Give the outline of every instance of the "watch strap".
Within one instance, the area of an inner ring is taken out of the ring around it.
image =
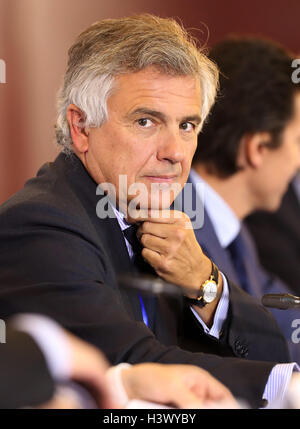
[[[200,307],[204,307],[208,303],[204,300],[203,293],[203,285],[208,281],[214,281],[218,286],[219,272],[219,271],[217,267],[211,259],[212,268],[210,276],[208,280],[203,283],[200,287],[198,298],[193,298],[185,297],[185,301],[190,305],[196,305]]]

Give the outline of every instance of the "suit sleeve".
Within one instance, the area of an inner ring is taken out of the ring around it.
[[[243,239],[247,238],[247,273],[250,277],[250,283],[253,284],[253,296],[246,292],[241,288],[235,284],[227,277],[230,293],[229,308],[227,318],[222,327],[222,332],[218,346],[228,348],[228,346],[235,356],[255,360],[274,360],[281,363],[290,362],[290,355],[286,339],[277,322],[271,312],[262,305],[259,298],[265,293],[267,293],[268,280],[261,270],[258,261],[254,259],[255,253],[248,236],[245,237],[246,231],[243,227]],[[189,340],[191,349],[191,344],[196,345],[197,330],[199,335],[200,327],[198,323],[198,329],[194,326],[192,332],[193,338]],[[214,259],[214,255],[212,251],[208,252],[203,243],[199,241],[199,243],[209,257]],[[218,268],[225,272],[221,262]],[[281,315],[287,320],[290,318],[286,315]],[[195,321],[190,322],[195,326]],[[228,349],[223,352],[228,354]]]
[[[35,406],[43,403],[51,399],[54,391],[54,384],[49,372],[44,356],[32,338],[27,334],[8,328],[6,335],[6,343],[0,344],[0,408],[18,408],[26,406]]]
[[[256,248],[251,236],[245,228],[246,237],[248,241],[248,245],[251,250],[250,255],[252,259],[250,262],[254,268],[256,266],[255,274],[257,282],[256,282],[258,289],[255,291],[256,295],[261,297],[265,294],[279,294],[288,293],[293,294],[293,292],[288,285],[275,276],[269,273],[262,267],[258,258]],[[269,308],[268,310],[275,318],[287,342],[291,356],[293,361],[300,362],[300,349],[298,345],[292,341],[294,328],[293,327],[293,321],[299,319],[299,312],[297,308],[285,311]]]

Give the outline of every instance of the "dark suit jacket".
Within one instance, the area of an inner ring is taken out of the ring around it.
[[[54,392],[54,384],[47,367],[46,362],[42,353],[32,338],[27,334],[8,328],[6,334],[6,343],[0,343],[0,408],[17,408],[27,406],[36,406],[50,400]]]
[[[54,163],[43,165],[37,176],[26,184],[25,188],[0,207],[0,314],[3,319],[16,312],[38,312],[50,316],[72,332],[103,350],[113,365],[123,361],[132,362],[155,361],[163,363],[188,363],[197,365],[209,371],[231,389],[236,396],[246,398],[252,406],[258,406],[269,374],[275,363],[289,360],[286,344],[273,320],[266,311],[235,286],[231,284],[231,316],[224,327],[223,337],[225,354],[237,356],[248,352],[248,359],[259,359],[264,361],[253,361],[231,357],[226,358],[201,352],[202,332],[198,325],[199,340],[197,346],[198,354],[179,349],[180,321],[180,302],[162,297],[158,300],[155,315],[154,334],[143,324],[139,301],[136,295],[119,289],[116,275],[133,270],[122,232],[116,219],[102,219],[96,216],[97,203],[101,204],[104,198],[96,194],[96,185],[76,156],[68,157],[61,153]],[[209,353],[215,352],[217,340],[206,337],[204,350]],[[254,338],[251,332],[254,323],[263,326],[260,338]],[[241,315],[238,310],[239,305],[248,305],[248,313]],[[195,324],[188,333],[194,332]],[[222,349],[221,341],[216,347]]]
[[[300,203],[291,184],[282,201],[282,203],[278,211],[274,213],[260,212],[255,213],[247,218],[246,222],[255,241],[258,251],[260,260],[262,264],[268,271],[273,273],[283,280],[292,289],[293,294],[300,295],[300,220]]]
[[[291,293],[289,287],[277,278],[269,274],[261,267],[253,241],[245,225],[241,225],[241,233],[245,248],[245,256],[244,260],[249,286],[245,292],[257,298],[257,304],[259,305],[263,295],[269,293]],[[194,230],[197,240],[205,254],[212,259],[223,273],[235,283],[239,285],[238,275],[230,257],[230,253],[221,246],[208,214],[204,209],[204,222],[202,227]],[[294,360],[300,363],[300,350],[299,345],[292,342],[292,334],[294,329],[291,325],[293,320],[299,318],[299,313],[297,309],[293,309],[286,311],[270,309],[286,338],[293,361]],[[254,337],[261,334],[261,327],[259,324],[251,330]],[[193,198],[197,198],[196,191],[193,185]],[[241,306],[237,311],[242,311]]]

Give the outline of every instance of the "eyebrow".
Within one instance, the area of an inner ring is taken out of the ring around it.
[[[131,111],[130,116],[134,116],[138,114],[147,115],[158,118],[164,122],[167,122],[167,116],[163,113],[159,111],[154,110],[142,107],[135,109],[132,113]],[[180,122],[189,122],[189,121],[198,123],[199,125],[201,122],[201,117],[198,115],[190,115],[184,117],[180,119]]]

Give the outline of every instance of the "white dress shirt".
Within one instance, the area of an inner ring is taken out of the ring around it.
[[[220,245],[225,248],[236,238],[240,231],[241,224],[235,213],[233,211],[220,195],[207,183],[192,169],[190,173],[190,177],[193,184],[200,182],[204,187],[205,209],[207,212],[211,221],[215,232],[218,238]]]

